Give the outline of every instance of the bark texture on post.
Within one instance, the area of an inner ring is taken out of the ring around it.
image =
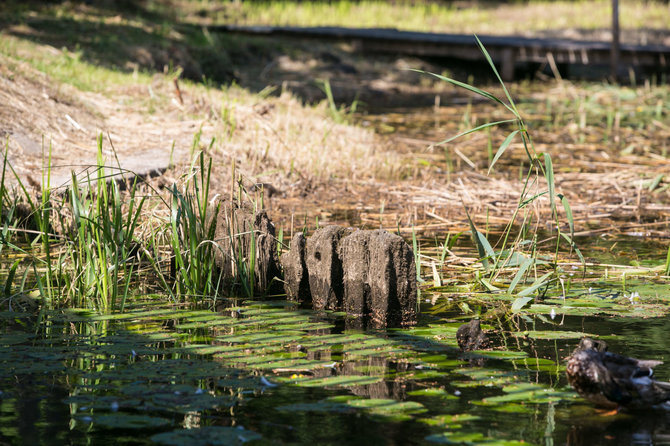
[[[300,302],[305,302],[311,299],[309,280],[306,263],[306,238],[302,232],[299,232],[291,239],[290,250],[282,254],[281,263],[283,268],[285,284],[285,289],[288,299]]]
[[[249,206],[239,206],[235,203],[221,201],[216,223],[215,238],[217,245],[215,253],[215,262],[222,272],[224,279],[232,279],[238,276],[239,271],[240,254],[248,265],[252,254],[251,250],[254,245],[254,288],[264,294],[281,292],[281,272],[279,264],[274,226],[264,209],[256,212]]]
[[[335,310],[341,307],[343,294],[342,271],[342,263],[340,259],[338,247],[341,239],[350,233],[350,230],[337,226],[326,226],[315,231],[313,235],[306,240],[306,265],[308,272],[310,290],[312,294],[313,309],[318,310]]]
[[[408,244],[399,236],[380,230],[365,230],[353,231],[336,226],[328,226],[318,230],[306,240],[303,253],[301,234],[293,238],[291,250],[283,264],[285,268],[285,289],[289,297],[305,301],[304,293],[311,292],[314,310],[344,310],[348,317],[345,325],[350,328],[364,328],[366,322],[375,328],[412,324],[416,322],[417,287],[414,255]],[[306,273],[309,278],[309,288],[303,282]],[[303,266],[301,258],[305,259]]]

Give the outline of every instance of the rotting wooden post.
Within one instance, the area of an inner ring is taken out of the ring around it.
[[[514,81],[514,74],[515,62],[514,51],[511,47],[507,47],[502,50],[501,74],[503,81]]]
[[[612,81],[616,83],[620,56],[620,39],[619,16],[618,0],[612,0],[612,32],[611,55],[611,73]]]

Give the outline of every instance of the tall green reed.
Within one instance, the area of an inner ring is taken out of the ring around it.
[[[504,94],[502,98],[466,83],[441,75],[417,70],[413,71],[425,73],[490,100],[502,106],[511,114],[511,118],[494,122],[490,122],[471,128],[438,143],[445,144],[465,135],[484,130],[488,131],[495,126],[511,125],[515,128],[506,137],[490,161],[488,173],[492,172],[494,166],[514,141],[520,139],[530,167],[522,177],[522,190],[516,207],[495,250],[484,235],[477,228],[466,209],[467,217],[471,228],[472,236],[488,278],[481,283],[491,290],[490,283],[499,275],[504,268],[516,268],[517,272],[510,285],[509,292],[514,291],[521,278],[531,272],[541,263],[537,255],[529,256],[521,254],[522,247],[530,241],[522,239],[526,231],[518,231],[516,237],[512,237],[513,229],[521,212],[522,214],[522,229],[530,217],[528,210],[530,204],[545,196],[549,198],[553,227],[557,234],[554,252],[553,273],[543,275],[524,291],[529,294],[554,280],[557,270],[559,244],[563,239],[584,264],[584,259],[574,242],[574,222],[570,206],[565,196],[556,192],[552,159],[549,153],[538,154],[535,149],[530,131],[486,49],[479,39],[475,36],[478,45],[498,80]],[[562,229],[558,206],[559,201],[565,213],[568,228],[567,232]],[[531,252],[537,253],[534,239],[529,242],[532,247]],[[544,179],[545,186],[542,188],[540,179]]]
[[[337,123],[350,123],[357,110],[359,103],[358,99],[353,100],[350,106],[344,106],[338,107],[335,101],[329,79],[319,80],[317,82],[318,87],[323,91],[326,97],[329,112],[332,119]]]
[[[162,221],[145,212],[147,198],[138,193],[139,180],[131,173],[133,179],[128,182],[124,178],[129,173],[117,166],[107,166],[103,157],[103,140],[100,134],[97,143],[97,165],[82,178],[73,173],[67,190],[54,191],[51,187],[51,165],[50,152],[45,158],[41,187],[37,194],[29,192],[5,156],[0,177],[0,205],[3,209],[0,227],[0,254],[5,250],[24,255],[9,268],[6,280],[0,286],[5,295],[0,297],[2,303],[15,293],[14,284],[20,278],[21,293],[28,284],[43,297],[43,306],[56,307],[60,306],[83,307],[103,312],[123,311],[129,298],[138,286],[139,256],[151,266],[155,280],[152,284],[174,300],[199,302],[204,298],[215,300],[224,291],[251,297],[258,292],[256,272],[258,234],[245,199],[241,185],[238,197],[233,198],[223,217],[223,240],[216,240],[217,224],[223,211],[221,202],[211,197],[212,160],[206,158],[203,152],[195,154],[193,164],[181,187],[175,184],[170,190],[170,201],[156,201],[157,208],[168,207],[170,218]],[[22,247],[11,239],[19,232],[17,211],[19,198],[26,202],[35,230],[25,230],[27,245]],[[216,263],[217,254],[233,262],[230,270],[219,267]],[[17,186],[11,193],[6,182],[9,170],[14,174]],[[170,272],[166,266],[165,250],[171,253]],[[137,234],[144,225],[154,228],[143,235]],[[199,134],[195,135],[194,146],[198,146]],[[126,191],[122,190],[121,184],[128,186]],[[253,202],[254,213],[258,203]]]
[[[124,197],[114,175],[108,176],[107,170],[104,164],[102,134],[98,138],[97,165],[94,178],[88,175],[83,185],[73,172],[69,196],[72,213],[72,222],[65,230],[69,232],[66,244],[66,253],[58,264],[64,264],[71,270],[61,275],[64,295],[74,306],[92,306],[101,311],[123,310],[130,292],[130,286],[133,281],[136,265],[136,253],[141,243],[136,238],[135,233],[139,223],[146,197],[136,197],[138,181],[134,178],[128,192],[128,196]],[[124,174],[119,165],[118,170]]]
[[[174,260],[174,292],[177,298],[197,302],[206,296],[216,297],[222,289],[222,280],[215,262],[215,256],[218,246],[215,241],[217,221],[220,210],[220,204],[210,205],[210,187],[212,163],[210,158],[206,164],[204,153],[200,152],[195,158],[182,192],[175,183],[171,190],[170,244],[173,250]]]

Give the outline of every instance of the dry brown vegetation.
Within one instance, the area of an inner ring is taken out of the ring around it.
[[[246,183],[268,182],[279,190],[303,189],[338,178],[345,179],[369,178],[374,175],[389,176],[398,167],[395,153],[385,153],[378,139],[371,130],[336,122],[330,117],[325,103],[315,107],[306,106],[287,91],[276,96],[260,97],[240,88],[208,88],[188,82],[175,82],[176,76],[168,74],[154,74],[148,82],[131,83],[103,93],[86,92],[64,83],[59,83],[25,63],[6,56],[0,56],[0,95],[4,104],[0,112],[3,134],[8,138],[10,159],[19,173],[40,182],[39,168],[51,145],[54,166],[65,166],[52,172],[64,181],[72,168],[96,164],[96,137],[101,133],[105,136],[107,150],[112,146],[125,167],[124,159],[133,158],[132,170],[145,171],[148,167],[166,164],[174,144],[174,163],[187,167],[195,150],[205,150],[214,158],[219,175],[229,175],[234,161],[238,173],[244,174]],[[231,182],[218,178],[219,187],[226,188]],[[35,47],[35,51],[59,51],[52,48]],[[200,134],[198,147],[193,147],[195,134]],[[180,174],[177,167],[168,174],[174,176]]]
[[[399,69],[408,66],[439,71],[440,67],[420,61],[391,58],[365,59],[342,45],[318,46],[319,55],[309,55],[304,44],[283,53],[271,53],[269,63],[236,67],[240,81],[263,79],[276,90],[257,93],[241,87],[196,83],[180,78],[180,70],[120,72],[90,64],[71,52],[42,43],[29,43],[13,29],[2,36],[4,50],[0,60],[0,134],[7,137],[11,163],[33,183],[40,183],[43,149],[51,146],[55,165],[61,166],[63,182],[72,166],[95,165],[96,137],[102,132],[107,150],[114,149],[122,164],[132,170],[175,163],[159,181],[163,184],[176,180],[190,163],[195,150],[205,150],[215,161],[215,193],[230,194],[233,163],[249,191],[262,183],[275,221],[286,227],[313,223],[314,219],[393,229],[466,230],[465,205],[479,223],[494,226],[507,222],[518,204],[522,183],[518,176],[530,166],[519,143],[513,143],[492,174],[487,175],[489,142],[494,153],[509,129],[481,133],[441,146],[432,145],[471,126],[510,117],[490,104],[473,101],[453,88],[432,82]],[[670,208],[668,192],[668,86],[649,83],[636,87],[545,81],[535,84],[521,83],[510,86],[533,136],[537,152],[549,151],[555,161],[557,191],[569,197],[579,230],[651,232],[665,227]],[[301,101],[308,85],[314,93],[314,78],[328,74],[332,56],[357,70],[329,73],[336,96],[350,103],[352,90],[359,86],[363,97],[384,99],[367,106],[388,105],[394,96],[404,106],[440,96],[439,108],[379,116],[353,116],[356,125],[338,121],[325,101],[313,107]],[[548,201],[539,200],[528,209],[535,222],[547,221]],[[70,61],[69,72],[52,68],[65,60]],[[538,193],[547,188],[539,179],[533,186]],[[74,74],[102,80],[83,82]],[[22,24],[22,36],[35,30]]]

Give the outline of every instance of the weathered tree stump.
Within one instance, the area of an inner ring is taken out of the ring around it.
[[[281,265],[283,269],[285,281],[285,289],[288,299],[301,302],[305,302],[311,299],[309,280],[305,259],[306,253],[306,238],[301,231],[293,236],[291,240],[290,250],[282,254],[281,261]]]
[[[344,273],[344,295],[343,310],[350,316],[358,318],[362,318],[368,310],[367,306],[370,293],[369,275],[370,265],[370,257],[369,246],[373,231],[356,231],[342,240],[340,247],[340,253],[342,260],[342,266]]]
[[[352,231],[338,226],[326,226],[315,231],[313,235],[306,240],[305,264],[308,272],[309,282],[314,310],[335,310],[341,307],[343,295],[343,280],[342,263],[339,256],[339,246],[340,240]]]
[[[408,325],[415,322],[417,293],[416,282],[416,272],[413,252],[401,237],[382,230],[358,231],[345,238],[341,244],[345,285],[344,308],[348,314],[369,316],[373,326],[380,327],[391,325]]]
[[[328,226],[318,230],[310,237],[305,240],[301,233],[293,238],[291,249],[282,261],[285,272],[285,289],[289,298],[306,301],[311,292],[313,308],[317,310],[332,309],[343,309],[348,314],[347,326],[363,328],[367,319],[373,327],[384,327],[392,325],[409,325],[415,323],[417,294],[415,265],[412,250],[401,237],[384,231],[354,231],[336,226]],[[308,283],[304,282],[307,275]]]
[[[248,262],[251,256],[252,240],[255,247],[254,276],[254,287],[264,293],[275,293],[281,291],[281,283],[278,279],[282,277],[278,259],[274,226],[264,209],[256,212],[249,206],[239,206],[235,203],[221,201],[216,223],[215,238],[217,245],[215,252],[215,264],[221,269],[224,279],[232,279],[238,276],[240,265],[240,253],[243,257],[242,261]]]

